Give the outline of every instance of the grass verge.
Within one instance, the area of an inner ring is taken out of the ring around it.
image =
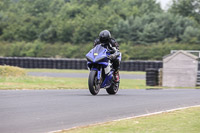
[[[61,133],[111,133],[199,133],[200,131],[200,107],[196,107],[192,108],[186,109],[172,112],[159,114],[146,117],[137,118],[113,122],[108,122],[104,124],[82,128],[72,129],[73,130],[58,132]]]
[[[22,68],[11,66],[5,66],[7,65],[1,66],[0,64],[0,76],[3,77],[8,77],[10,76],[14,77],[18,77],[25,76],[26,75],[26,71]]]
[[[13,76],[0,76],[0,90],[3,89],[88,89],[88,83],[87,78],[61,78],[45,77],[41,77],[23,76],[19,76],[19,74],[16,75],[18,75],[17,77]],[[120,85],[120,89],[158,89],[167,88],[169,87],[151,86],[146,86],[145,81],[145,80],[128,79],[121,79]],[[23,69],[24,73],[29,72],[41,72],[60,73],[89,73],[89,71],[87,70],[82,70],[56,69]],[[136,74],[143,75],[146,73],[144,72],[135,72],[123,71],[119,73],[122,74]],[[195,87],[196,89],[200,89],[200,87]],[[182,89],[186,89],[184,88],[179,88]],[[188,88],[189,87],[185,88],[188,89]],[[193,89],[195,88],[190,88]]]
[[[37,77],[25,76],[23,77],[0,77],[0,89],[88,89],[88,79],[86,78],[62,78],[44,77]],[[145,80],[137,80],[125,79],[121,79],[120,88],[121,89],[128,89],[132,88],[137,89],[143,89],[146,87],[145,84]]]
[[[4,76],[0,77],[0,89],[88,89],[88,79],[86,78],[64,78],[44,77],[40,77],[24,76],[18,77],[8,76]],[[137,89],[143,89],[146,87],[145,84],[145,80],[137,80],[125,79],[121,79],[120,88],[121,89],[128,89],[132,88]],[[44,72],[63,73],[89,73],[89,71],[87,70],[70,70],[52,69],[25,69],[26,72]],[[145,72],[126,72],[124,71],[121,73],[126,74],[145,74]]]
[[[89,71],[87,70],[81,70],[67,69],[25,69],[27,73],[28,72],[43,72],[58,73],[89,73]],[[145,72],[131,71],[120,71],[120,74],[132,74],[141,75],[145,75]]]

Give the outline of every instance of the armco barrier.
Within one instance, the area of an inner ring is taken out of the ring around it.
[[[41,58],[23,57],[0,57],[0,65],[5,65],[16,66],[24,68],[40,68],[59,69],[87,69],[87,61],[84,59],[70,59],[64,58],[60,59],[52,58]],[[162,61],[122,61],[120,65],[120,70],[129,71],[144,71],[149,68],[153,68],[157,69],[162,68]]]

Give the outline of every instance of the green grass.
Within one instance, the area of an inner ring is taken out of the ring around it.
[[[44,72],[59,73],[89,73],[89,70],[81,70],[67,69],[25,69],[27,73],[28,72]],[[145,75],[145,72],[141,72],[135,71],[137,72],[133,71],[120,71],[120,74],[134,74],[141,75]]]
[[[23,77],[0,77],[0,89],[88,89],[88,79],[86,78],[62,78],[44,77],[37,77],[25,76]],[[138,89],[145,89],[145,80],[136,80],[126,79],[122,79],[121,81],[120,88],[123,89],[131,89],[129,88]]]
[[[0,77],[0,89],[88,89],[88,79],[86,78],[61,78],[47,77],[43,77],[23,76],[19,77],[7,76],[4,76]],[[139,80],[125,79],[121,79],[120,85],[120,89],[146,89],[145,80]],[[26,72],[44,72],[63,73],[89,73],[89,71],[87,70],[68,70],[50,69],[25,69]],[[124,71],[120,73],[127,74],[146,74],[143,72],[126,72]]]
[[[61,133],[199,133],[200,131],[200,107],[195,107],[197,108],[192,108],[181,110],[176,111],[168,113],[163,113],[158,115],[154,115],[146,117],[136,118],[135,119],[123,120],[115,122],[107,122],[107,123],[94,126],[91,126],[83,128],[71,129],[73,130],[58,132]]]
[[[144,89],[148,88],[146,85],[146,81],[144,80],[130,79],[120,79],[120,89]]]
[[[5,66],[0,65],[0,76],[5,77],[10,77],[8,76],[17,77],[25,76],[26,75],[26,71],[22,68],[11,66],[3,65]]]
[[[67,69],[24,69],[28,72],[43,72],[58,73],[89,73],[89,71],[87,70],[81,70]]]
[[[17,77],[12,77],[0,78],[0,89],[85,89],[86,87],[87,79],[85,78],[60,78],[42,77],[38,77],[24,76],[26,77],[15,78]]]
[[[16,76],[18,77],[12,76],[0,76],[0,89],[88,89],[88,83],[87,78],[60,78],[46,77],[42,77],[22,76]],[[167,87],[153,86],[146,86],[145,81],[145,80],[125,79],[121,79],[120,84],[120,89],[146,89],[151,88],[156,89],[165,88]],[[43,72],[62,73],[89,73],[89,71],[87,70],[74,70],[64,69],[66,70],[58,69],[22,69],[26,72]],[[119,73],[122,74],[140,74],[144,75],[146,73],[144,72],[133,72],[123,71]],[[199,89],[200,87],[196,87],[196,89]],[[185,88],[181,88],[179,89],[183,89]]]
[[[47,77],[43,77],[23,76],[16,76],[18,77],[12,76],[0,76],[0,89],[88,89],[88,79],[86,78],[61,78]],[[125,79],[121,79],[120,88],[121,89],[131,89],[129,88],[138,89],[143,89],[146,87],[145,84],[145,80],[137,80]],[[71,70],[53,69],[22,69],[26,72],[43,72],[62,73],[89,73],[89,71],[87,70]],[[143,72],[125,72],[124,70],[123,74],[146,74]]]

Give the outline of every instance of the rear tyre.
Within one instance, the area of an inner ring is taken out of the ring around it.
[[[119,83],[117,83],[113,82],[110,87],[106,89],[107,93],[111,95],[115,95],[118,91],[119,87]]]
[[[97,95],[98,94],[100,89],[100,85],[98,85],[97,75],[97,71],[90,71],[88,82],[89,90],[92,95]]]

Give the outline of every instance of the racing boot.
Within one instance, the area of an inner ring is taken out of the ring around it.
[[[118,70],[114,72],[114,82],[119,83],[120,79],[119,70]]]

